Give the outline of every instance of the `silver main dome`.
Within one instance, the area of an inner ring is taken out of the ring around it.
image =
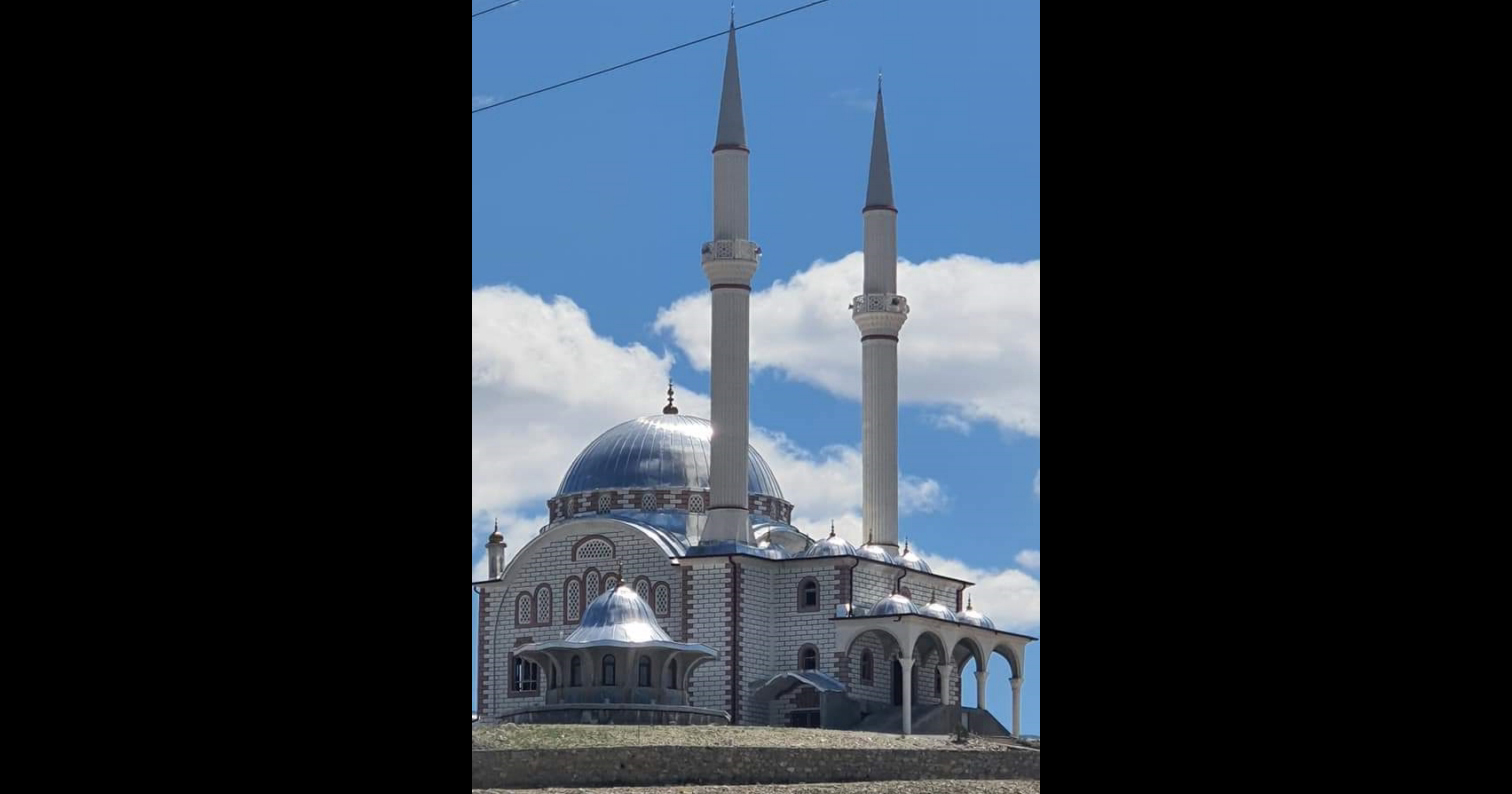
[[[586,491],[637,488],[709,488],[711,423],[708,419],[678,414],[657,414],[628,421],[608,430],[587,446],[569,468],[557,492],[558,496]],[[748,449],[748,493],[782,498],[780,487],[767,464],[754,449]]]

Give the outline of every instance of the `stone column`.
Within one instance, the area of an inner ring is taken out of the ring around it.
[[[977,708],[983,710],[987,710],[987,691],[988,671],[985,669],[978,669],[975,673],[978,685],[978,691]]]
[[[1012,694],[1012,734],[1016,737],[1021,736],[1020,723],[1020,698],[1021,688],[1023,681],[1022,677],[1011,678]]]
[[[938,665],[936,671],[940,681],[941,701],[941,705],[951,705],[951,700],[952,674],[953,668],[952,664]]]
[[[902,677],[902,731],[904,735],[911,735],[912,731],[911,719],[912,715],[911,702],[912,697],[911,676],[911,671],[915,660],[910,656],[900,656],[900,673]]]

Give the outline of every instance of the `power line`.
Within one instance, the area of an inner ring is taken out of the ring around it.
[[[476,18],[491,11],[520,2],[520,0],[509,0],[503,3],[473,14],[472,17]]]
[[[474,114],[532,96],[610,72],[727,34],[730,29],[726,29],[713,34],[654,53],[582,76],[478,108],[473,110]],[[776,18],[828,2],[830,0],[813,0],[815,1],[733,28],[738,30],[757,25]]]

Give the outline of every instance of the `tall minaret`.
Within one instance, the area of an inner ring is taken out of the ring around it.
[[[713,239],[702,247],[702,266],[712,288],[711,408],[713,431],[711,442],[711,488],[709,514],[701,541],[753,543],[748,518],[749,326],[750,282],[758,266],[760,248],[748,238],[748,149],[746,145],[732,12],[716,140],[713,149]]]
[[[899,332],[910,312],[906,299],[896,293],[896,211],[893,200],[881,87],[879,76],[868,186],[863,214],[864,232],[864,294],[852,300],[853,319],[860,330],[863,358],[863,529],[877,544],[898,552],[898,460],[897,455],[898,393],[897,345]]]

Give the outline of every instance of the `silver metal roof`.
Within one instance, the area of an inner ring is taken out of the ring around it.
[[[919,609],[919,614],[953,622],[958,622],[955,613],[943,605],[933,602]]]
[[[861,547],[856,551],[858,556],[894,565],[901,564],[899,559],[886,550],[886,548],[875,544],[868,544]]]
[[[845,692],[845,686],[835,677],[818,671],[808,670],[806,671],[792,671],[781,673],[754,687],[757,698],[769,697],[795,685],[808,685],[821,692]]]
[[[930,566],[926,563],[914,551],[908,550],[897,559],[903,565],[912,569],[927,573],[932,573]]]
[[[909,614],[919,614],[918,608],[905,596],[895,593],[872,607],[868,612],[866,616],[898,615]]]
[[[625,422],[607,431],[588,445],[569,468],[558,489],[557,495],[604,489],[649,488],[709,488],[711,423],[706,419],[680,414],[656,414]],[[748,448],[748,493],[782,498],[782,492],[770,468],[755,450]]]
[[[776,548],[791,556],[801,556],[813,543],[812,539],[794,527],[778,522],[756,524],[753,520],[753,536],[759,548]]]
[[[671,638],[661,629],[650,606],[630,587],[623,584],[598,596],[585,609],[578,627],[566,640],[573,643],[599,643],[607,640],[630,643],[671,642]]]
[[[857,549],[843,538],[837,535],[830,535],[807,549],[801,556],[810,557],[853,556],[857,555]]]
[[[995,630],[995,624],[987,617],[981,613],[969,607],[967,609],[957,613],[956,618],[957,622],[991,630]]]
[[[865,207],[893,207],[893,198],[889,157],[886,134],[882,94],[879,77],[874,120],[874,132]]]

